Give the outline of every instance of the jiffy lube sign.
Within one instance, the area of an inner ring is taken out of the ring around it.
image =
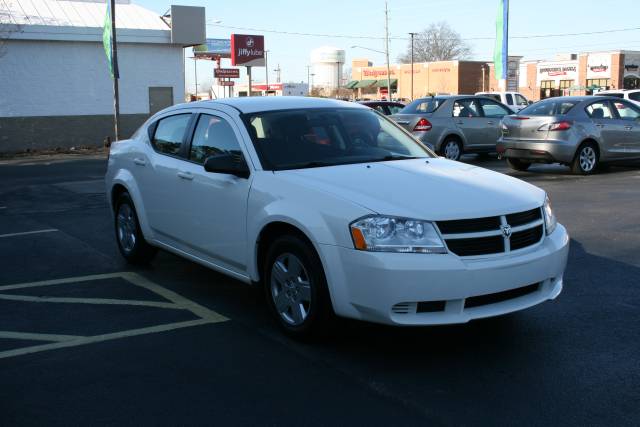
[[[232,65],[253,66],[265,66],[264,36],[256,35],[251,35],[231,34],[231,57]]]

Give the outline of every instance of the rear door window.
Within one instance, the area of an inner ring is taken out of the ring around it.
[[[481,99],[480,103],[485,117],[492,118],[501,118],[512,113],[506,109],[506,108],[494,101],[486,99]]]
[[[577,104],[577,101],[559,100],[552,100],[548,101],[542,101],[528,106],[520,111],[519,115],[538,116],[565,115]]]
[[[429,98],[425,99],[419,99],[414,101],[406,106],[398,112],[401,114],[431,113],[438,109],[439,107],[445,100],[441,98]]]
[[[480,109],[476,100],[472,99],[465,99],[463,100],[459,100],[454,103],[453,112],[453,117],[468,118],[479,117],[481,116]]]
[[[506,104],[509,105],[514,105],[513,97],[512,94],[507,93],[506,96]]]
[[[158,152],[164,154],[176,156],[180,155],[184,141],[185,134],[189,124],[192,115],[190,114],[181,114],[170,116],[160,119],[157,123],[153,138],[151,142],[154,149]]]
[[[599,101],[591,104],[587,106],[585,110],[589,116],[591,118],[596,120],[601,119],[610,119],[614,118],[610,105],[608,101]]]

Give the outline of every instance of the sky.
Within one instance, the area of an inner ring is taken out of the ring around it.
[[[320,46],[333,46],[346,50],[346,67],[355,58],[367,58],[377,65],[385,65],[384,55],[357,46],[384,51],[384,0],[325,0],[321,1],[283,0],[260,1],[256,0],[231,1],[215,0],[174,0],[174,4],[205,6],[208,23],[207,38],[229,38],[231,33],[248,34],[263,34],[268,55],[269,81],[275,82],[276,74],[274,69],[280,64],[282,82],[306,82],[310,51]],[[510,0],[510,55],[523,55],[526,59],[544,59],[553,60],[556,53],[574,53],[605,50],[640,50],[640,0]],[[473,52],[471,59],[492,61],[495,32],[495,22],[498,0],[389,0],[390,59],[393,64],[408,47],[408,32],[419,32],[434,22],[445,21],[471,45]],[[157,0],[131,0],[135,3],[163,15],[173,1]],[[198,61],[198,84],[211,85],[212,65],[207,61]],[[186,60],[186,88],[193,91],[194,79],[194,61]],[[253,79],[257,82],[265,82],[265,68],[253,68]],[[332,37],[280,34],[284,32],[326,34]],[[598,33],[549,37],[530,37],[568,33]],[[627,31],[603,32],[623,29]]]

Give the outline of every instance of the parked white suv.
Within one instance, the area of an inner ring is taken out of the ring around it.
[[[557,297],[562,289],[569,239],[564,227],[557,223],[544,190],[496,172],[440,158],[382,115],[360,104],[323,99],[284,97],[226,99],[185,104],[162,110],[146,122],[132,138],[112,144],[106,177],[106,191],[115,216],[114,223],[119,250],[130,263],[149,262],[159,247],[245,282],[263,285],[268,303],[279,324],[291,335],[306,335],[322,328],[333,315],[397,325],[418,325],[458,323],[520,310]]]
[[[640,105],[640,89],[632,89],[626,90],[622,89],[620,90],[608,90],[600,91],[594,94],[596,96],[607,96],[620,98],[629,100],[637,105]]]
[[[487,96],[500,102],[508,106],[512,109],[517,112],[526,107],[531,103],[526,97],[518,92],[477,92],[475,95]]]

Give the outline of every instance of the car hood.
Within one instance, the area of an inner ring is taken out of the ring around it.
[[[276,172],[284,179],[290,179],[299,184],[332,194],[337,197],[357,204],[377,213],[429,220],[463,219],[498,215],[523,211],[542,206],[546,192],[537,187],[506,175],[474,166],[441,158],[433,158],[343,165]]]

